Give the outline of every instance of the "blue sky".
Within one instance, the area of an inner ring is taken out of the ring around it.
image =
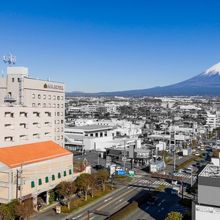
[[[62,0],[58,1],[54,0],[21,0],[5,1],[0,0],[0,57],[10,52],[17,56],[17,65],[28,66],[31,76],[45,79],[49,77],[53,80],[65,82],[67,91],[84,91],[89,92],[122,90],[144,88],[166,85],[186,79],[198,74],[220,60],[220,1],[204,0],[108,0]],[[6,67],[4,63],[0,61],[0,71],[4,71]]]

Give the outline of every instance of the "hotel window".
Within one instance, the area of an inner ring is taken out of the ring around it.
[[[63,104],[61,104],[61,108],[63,108]]]
[[[57,108],[61,107],[59,106],[61,105],[57,104]]]
[[[35,103],[32,103],[32,107],[35,107],[36,106]]]
[[[14,82],[14,78],[12,78],[12,82]]]
[[[27,124],[25,123],[20,123],[20,127],[27,128]]]
[[[31,181],[31,188],[34,188],[35,186],[35,182],[33,181]]]
[[[72,175],[72,171],[73,170],[69,169],[69,175]]]
[[[32,97],[34,100],[35,98],[35,94],[33,92]]]
[[[63,112],[61,112],[60,115],[63,116]]]
[[[43,95],[43,99],[46,99],[46,95]]]
[[[59,171],[58,176],[59,180],[61,177],[61,173]]]
[[[33,115],[37,116],[35,117],[40,117],[40,112],[33,112]]]
[[[52,175],[52,181],[56,180],[55,179],[55,175]]]
[[[56,106],[55,102],[53,105],[54,109]]]
[[[51,100],[51,95],[48,95],[48,99]]]
[[[38,103],[38,107],[42,106],[41,105],[41,103]]]
[[[13,141],[14,140],[12,136],[8,136],[3,139],[6,141]]]
[[[43,107],[46,107],[46,103],[43,103]]]
[[[57,96],[57,100],[60,100],[60,96]]]
[[[27,112],[20,112],[20,117],[27,117]]]
[[[49,178],[47,177],[45,177],[45,182],[48,183],[49,182]]]
[[[60,116],[60,114],[61,113],[57,112],[57,116]]]
[[[19,78],[16,80],[19,82],[21,82],[21,79]]]
[[[42,185],[42,179],[38,179],[38,185]]]
[[[64,171],[64,178],[66,175],[66,171]]]
[[[100,137],[103,137],[103,133],[101,131],[100,133]]]
[[[98,133],[95,133],[95,137],[98,137]]]
[[[41,99],[41,95],[39,93],[38,95],[38,99]]]
[[[53,99],[54,100],[56,100],[56,96],[54,94]]]
[[[63,140],[63,135],[61,135],[61,140]]]
[[[63,100],[63,96],[61,96],[61,100]]]
[[[61,120],[61,124],[63,124],[63,120]]]

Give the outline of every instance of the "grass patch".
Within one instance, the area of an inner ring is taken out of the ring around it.
[[[70,208],[69,210],[67,206],[61,206],[61,212],[64,213],[72,213],[72,212],[77,210],[82,207],[94,201],[99,198],[100,198],[105,195],[113,191],[115,189],[113,189],[109,186],[107,184],[105,191],[99,190],[98,190],[95,192],[93,197],[92,197],[89,195],[88,194],[87,201],[85,201],[84,197],[75,199],[74,200],[70,202]]]
[[[155,187],[155,191],[158,192],[163,192],[167,187],[165,185],[161,184],[156,188]]]
[[[198,156],[193,156],[193,157],[188,160],[187,160],[179,165],[177,166],[177,170],[182,169],[187,167],[194,161],[199,161],[200,159],[200,157]]]
[[[132,177],[126,176],[115,175],[114,178],[115,181],[122,182],[130,182],[132,179]]]

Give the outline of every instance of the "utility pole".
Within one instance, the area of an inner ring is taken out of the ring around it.
[[[177,171],[176,170],[176,152],[175,137],[175,132],[173,128],[171,128],[170,137],[170,147],[173,152],[173,172]]]
[[[18,187],[19,189],[18,182],[19,174],[19,170],[16,170],[16,199],[18,199]]]
[[[124,153],[123,158],[124,162],[123,160],[124,164],[124,169],[125,171],[126,163],[126,154],[125,156],[126,150],[126,141],[124,139]]]

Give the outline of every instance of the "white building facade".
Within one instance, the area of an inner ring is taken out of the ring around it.
[[[36,79],[30,78],[28,75],[28,68],[24,67],[7,67],[7,76],[0,77],[0,106],[9,106],[12,108],[17,105],[23,107],[27,107],[27,112],[31,115],[35,112],[41,112],[40,116],[42,119],[41,120],[46,122],[48,115],[42,112],[47,112],[53,118],[53,122],[51,122],[51,126],[53,123],[53,132],[49,131],[53,134],[52,140],[64,147],[64,128],[65,106],[65,101],[64,84],[62,83]],[[15,113],[14,117],[19,117],[14,120],[19,120],[20,115]],[[31,129],[31,125],[28,129]],[[45,120],[43,117],[46,117]],[[31,120],[31,116],[29,119]]]

